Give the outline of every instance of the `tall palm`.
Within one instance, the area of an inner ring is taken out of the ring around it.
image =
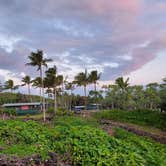
[[[14,85],[14,81],[10,79],[9,80],[5,82],[4,89],[10,89],[12,93],[13,89],[14,90],[18,89],[19,86],[18,85]]]
[[[63,76],[61,75],[57,75],[57,69],[55,65],[54,67],[50,68],[45,72],[46,74],[45,81],[47,85],[48,88],[52,88],[53,89],[54,97],[54,111],[56,114],[57,108],[57,95],[58,87],[62,84],[63,80]]]
[[[23,84],[21,85],[23,86],[27,85],[28,89],[28,93],[30,98],[31,103],[32,101],[30,87],[31,82],[32,83],[31,77],[30,79],[30,76],[26,75],[28,76],[23,77],[22,80]]]
[[[98,81],[100,79],[101,73],[97,73],[99,72],[96,70],[93,71],[92,70],[89,76],[89,82],[94,84],[94,91],[96,91],[97,80]]]
[[[31,56],[30,54],[28,57],[30,61],[30,62],[25,65],[29,65],[32,66],[37,67],[35,66],[39,67],[37,69],[40,73],[41,81],[42,85],[41,90],[42,88],[43,103],[43,112],[44,122],[45,120],[45,106],[44,91],[43,77],[43,73],[42,66],[48,67],[47,66],[47,62],[51,62],[52,60],[53,59],[48,59],[43,57],[43,51],[41,50],[37,50],[37,52],[31,52]]]
[[[115,82],[116,84],[119,88],[120,95],[119,93],[118,97],[121,104],[121,106],[123,109],[127,109],[129,102],[128,104],[129,100],[129,94],[128,89],[129,83],[129,79],[128,77],[125,81],[123,78],[124,77],[120,77],[116,79]]]
[[[70,91],[70,111],[72,107],[72,91],[73,91],[75,87],[73,82],[67,82],[66,80],[65,85],[65,89],[68,91]]]
[[[122,91],[126,91],[128,86],[129,86],[129,82],[128,84],[129,80],[129,79],[128,77],[125,81],[123,78],[124,77],[120,77],[116,79],[115,82],[119,87]]]
[[[85,72],[81,72],[76,75],[74,80],[74,84],[75,83],[79,86],[83,86],[84,88],[84,93],[85,99],[87,95],[85,94],[87,94],[86,91],[87,86],[89,83],[89,77],[86,69]]]

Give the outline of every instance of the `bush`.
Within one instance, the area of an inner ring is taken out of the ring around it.
[[[73,112],[70,111],[65,109],[66,108],[58,108],[57,112],[56,113],[57,116],[72,115],[73,115]]]
[[[54,108],[53,107],[49,107],[47,113],[52,114],[54,113]]]
[[[0,114],[5,114],[9,116],[14,115],[15,117],[16,113],[16,109],[8,108],[1,108],[0,110]]]
[[[145,125],[153,127],[155,127],[159,128],[163,130],[166,130],[166,113],[162,113],[157,111],[143,110],[123,111],[125,110],[109,110],[105,111],[101,111],[94,114],[94,117],[98,119],[109,119],[118,121],[123,122],[127,122],[141,125]]]

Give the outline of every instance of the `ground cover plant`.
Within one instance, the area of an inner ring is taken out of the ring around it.
[[[120,130],[116,129],[115,133],[115,137],[109,135],[101,129],[97,123],[95,119],[88,119],[86,120],[82,118],[70,116],[65,116],[61,117],[55,117],[54,124],[50,126],[41,124],[33,121],[28,121],[24,122],[19,120],[16,121],[12,120],[4,121],[0,121],[0,154],[6,154],[10,156],[12,155],[22,157],[29,156],[33,154],[38,154],[42,156],[43,160],[49,157],[48,154],[50,152],[55,152],[64,161],[69,161],[73,165],[108,165],[108,166],[112,165],[116,166],[127,165],[165,165],[165,161],[164,157],[166,154],[166,149],[165,145],[161,145],[145,138],[135,136]]]
[[[122,110],[105,110],[107,111],[102,111],[95,113],[94,117],[98,119],[108,119],[123,122],[127,122],[140,125],[154,127],[161,129],[165,131],[166,129],[166,113],[162,113],[157,111],[143,110],[126,111]]]

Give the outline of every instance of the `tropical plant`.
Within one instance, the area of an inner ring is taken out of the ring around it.
[[[146,87],[145,96],[146,94],[146,99],[147,107],[151,109],[152,111],[152,109],[156,109],[159,104],[160,101],[158,89],[159,86],[158,83],[149,83]]]
[[[93,71],[92,70],[89,76],[89,82],[94,84],[94,91],[96,91],[97,80],[98,81],[100,79],[101,73],[97,73],[99,72],[96,70]]]
[[[123,78],[124,77],[120,77],[115,80],[115,84],[119,87],[119,95],[118,96],[120,103],[121,106],[119,106],[123,109],[126,109],[128,105],[128,96],[129,98],[128,93],[129,79],[128,77],[125,81]]]
[[[84,88],[84,92],[85,102],[85,106],[87,103],[87,98],[86,100],[87,94],[87,86],[90,82],[89,81],[89,76],[86,69],[85,68],[85,72],[81,72],[76,75],[74,79],[74,83],[78,85],[76,86],[83,86]]]
[[[75,87],[73,82],[65,82],[65,89],[68,91],[70,91],[70,100],[69,104],[70,102],[70,106],[69,106],[71,111],[72,107],[72,93]]]
[[[37,50],[37,52],[31,52],[31,56],[30,54],[28,57],[30,61],[30,62],[25,65],[29,65],[35,67],[37,66],[37,70],[40,72],[41,82],[42,87],[41,85],[43,100],[43,117],[45,122],[45,105],[44,92],[44,88],[43,77],[43,73],[42,66],[43,66],[47,67],[47,63],[52,61],[52,59],[48,59],[43,57],[43,51],[41,50]]]
[[[32,83],[31,77],[30,79],[30,76],[26,75],[28,76],[23,77],[22,80],[23,84],[21,85],[23,86],[27,85],[28,89],[28,93],[30,98],[31,103],[32,101],[30,87],[31,82]]]
[[[46,76],[44,80],[45,84],[46,87],[52,89],[52,91],[54,95],[54,110],[56,114],[57,108],[57,94],[58,88],[63,82],[63,75],[57,75],[57,69],[55,65],[54,67],[50,68],[45,72],[46,74]]]
[[[160,98],[160,105],[161,111],[166,111],[166,77],[164,80],[163,78],[163,82],[164,83],[160,84],[159,94]]]
[[[11,91],[12,93],[14,89],[15,90],[19,88],[19,86],[18,85],[14,85],[14,81],[10,79],[6,81],[4,87],[4,89],[8,90],[9,88]]]
[[[0,94],[3,90],[3,86],[0,81]]]

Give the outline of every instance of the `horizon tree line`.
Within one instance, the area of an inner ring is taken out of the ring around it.
[[[97,70],[93,70],[89,74],[86,68],[84,72],[79,73],[75,76],[73,81],[69,82],[65,79],[64,79],[63,75],[59,75],[57,71],[57,67],[55,66],[48,68],[48,63],[54,61],[51,59],[44,58],[43,51],[38,49],[36,52],[32,52],[28,57],[29,62],[25,64],[28,66],[37,67],[37,71],[39,71],[39,75],[34,80],[28,75],[22,78],[22,86],[27,86],[29,97],[29,101],[33,102],[32,101],[31,92],[31,86],[36,87],[34,88],[39,88],[40,100],[42,104],[44,122],[45,120],[45,111],[46,113],[45,104],[45,93],[51,94],[54,99],[54,113],[56,113],[58,106],[57,96],[61,96],[61,100],[63,104],[64,96],[68,95],[69,105],[69,109],[71,110],[73,102],[71,101],[75,99],[73,91],[76,87],[83,87],[84,95],[84,103],[86,106],[90,100],[96,103],[101,103],[107,107],[114,109],[114,108],[127,109],[144,108],[148,108],[153,109],[158,108],[159,103],[165,103],[164,99],[166,99],[166,78],[163,79],[163,83],[159,85],[158,83],[152,83],[148,84],[145,88],[139,85],[133,86],[129,86],[129,77],[125,81],[122,76],[115,80],[115,84],[107,85],[103,86],[101,91],[97,91],[97,85],[99,78],[100,80],[101,74]],[[12,92],[20,87],[19,85],[15,85],[12,79],[7,80],[3,86],[0,83],[0,92],[4,90],[9,90]],[[87,86],[93,83],[94,89],[87,94]],[[47,69],[43,72],[44,67]]]

